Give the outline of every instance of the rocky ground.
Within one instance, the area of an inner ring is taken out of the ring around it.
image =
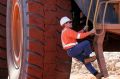
[[[105,59],[107,67],[108,73],[109,73],[109,77],[107,78],[101,78],[104,79],[120,79],[120,52],[104,52]],[[75,59],[71,60],[73,61],[72,66],[71,74],[70,79],[96,79],[93,75],[89,73],[83,64]],[[98,64],[97,66],[97,61],[96,61],[94,62],[93,63],[94,67],[99,71]]]

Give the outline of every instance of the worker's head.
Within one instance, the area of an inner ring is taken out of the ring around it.
[[[70,27],[71,29],[72,25],[72,20],[71,20],[67,17],[65,16],[61,18],[60,21],[60,25],[63,27]]]

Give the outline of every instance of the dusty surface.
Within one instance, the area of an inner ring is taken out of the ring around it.
[[[101,78],[104,79],[120,79],[120,52],[104,52],[105,60],[106,58],[106,63],[109,75],[109,77],[107,78]],[[90,71],[87,71],[87,70],[83,64],[75,59],[71,60],[73,61],[72,66],[71,74],[70,79],[96,79],[93,75],[88,72]],[[98,64],[97,66],[97,61],[93,62],[93,64],[98,71],[99,71]]]

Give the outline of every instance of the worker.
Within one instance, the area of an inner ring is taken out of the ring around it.
[[[71,29],[72,27],[72,20],[70,19],[66,16],[62,17],[60,20],[60,24],[63,28],[61,35],[61,38],[63,49],[67,51],[68,56],[75,58],[82,62],[83,62],[83,63],[86,67],[97,79],[101,79],[102,75],[102,74],[97,71],[92,65],[91,62],[95,61],[96,60],[96,56],[94,56],[90,57],[90,55],[92,52],[90,45],[90,42],[87,40],[85,40],[79,43],[78,44],[77,39],[81,39],[86,38],[86,37],[95,33],[95,31],[93,28],[92,30],[88,32],[84,32],[84,30],[82,30],[78,32],[75,31]]]

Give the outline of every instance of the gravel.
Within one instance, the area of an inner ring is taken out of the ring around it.
[[[104,79],[120,79],[120,52],[104,52],[105,59],[108,72],[109,73],[109,77],[107,78],[101,78]],[[91,74],[90,73],[81,62],[80,62],[74,58],[72,60],[72,66],[70,79],[97,79]],[[92,63],[97,70],[99,71],[98,65],[96,60],[95,62]],[[94,55],[94,54],[95,53],[91,54]]]

